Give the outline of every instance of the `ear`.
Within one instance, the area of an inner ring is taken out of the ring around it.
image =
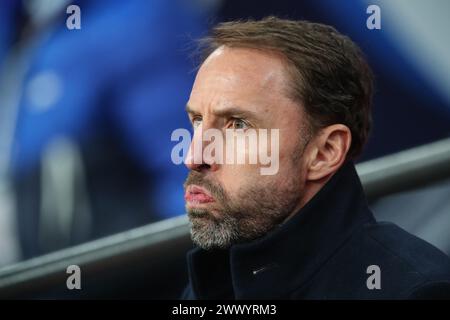
[[[310,147],[310,151],[308,152],[307,175],[307,180],[318,180],[328,176],[338,170],[345,161],[349,149],[351,144],[351,131],[347,126],[340,124],[335,124],[320,130]]]

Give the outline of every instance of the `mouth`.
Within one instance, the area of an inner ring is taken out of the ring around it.
[[[215,202],[214,198],[207,190],[202,187],[195,185],[189,185],[186,189],[185,195],[185,199],[187,203],[190,207],[208,203]]]

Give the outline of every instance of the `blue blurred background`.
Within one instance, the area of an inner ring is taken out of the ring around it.
[[[140,0],[124,1],[114,0],[76,1],[54,0],[0,0],[0,253],[0,266],[185,213],[182,185],[187,173],[186,168],[171,163],[170,154],[173,144],[169,137],[175,128],[190,128],[184,109],[195,75],[196,60],[192,58],[196,39],[206,34],[211,26],[220,21],[276,15],[286,18],[303,19],[330,24],[349,36],[362,47],[376,76],[376,90],[373,113],[374,127],[365,151],[359,161],[364,161],[450,136],[450,42],[447,34],[450,28],[450,2],[445,0],[345,1],[276,1]],[[81,29],[69,30],[66,26],[66,8],[73,3],[81,8]],[[366,7],[376,3],[381,9],[381,30],[368,30]]]

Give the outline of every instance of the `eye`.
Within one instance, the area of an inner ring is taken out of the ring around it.
[[[201,124],[202,118],[200,117],[194,117],[192,120],[192,125],[195,130],[198,126],[202,125]]]
[[[245,120],[237,118],[232,118],[232,125],[233,129],[245,129],[249,128],[249,127],[248,123]]]

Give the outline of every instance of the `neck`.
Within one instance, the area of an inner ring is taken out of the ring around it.
[[[292,212],[291,212],[283,222],[284,223],[291,219],[294,215],[300,211],[300,209],[304,207],[320,190],[331,178],[334,174],[335,173],[333,173],[319,180],[315,180],[313,181],[307,180],[304,185],[303,188],[303,194],[299,202]]]

